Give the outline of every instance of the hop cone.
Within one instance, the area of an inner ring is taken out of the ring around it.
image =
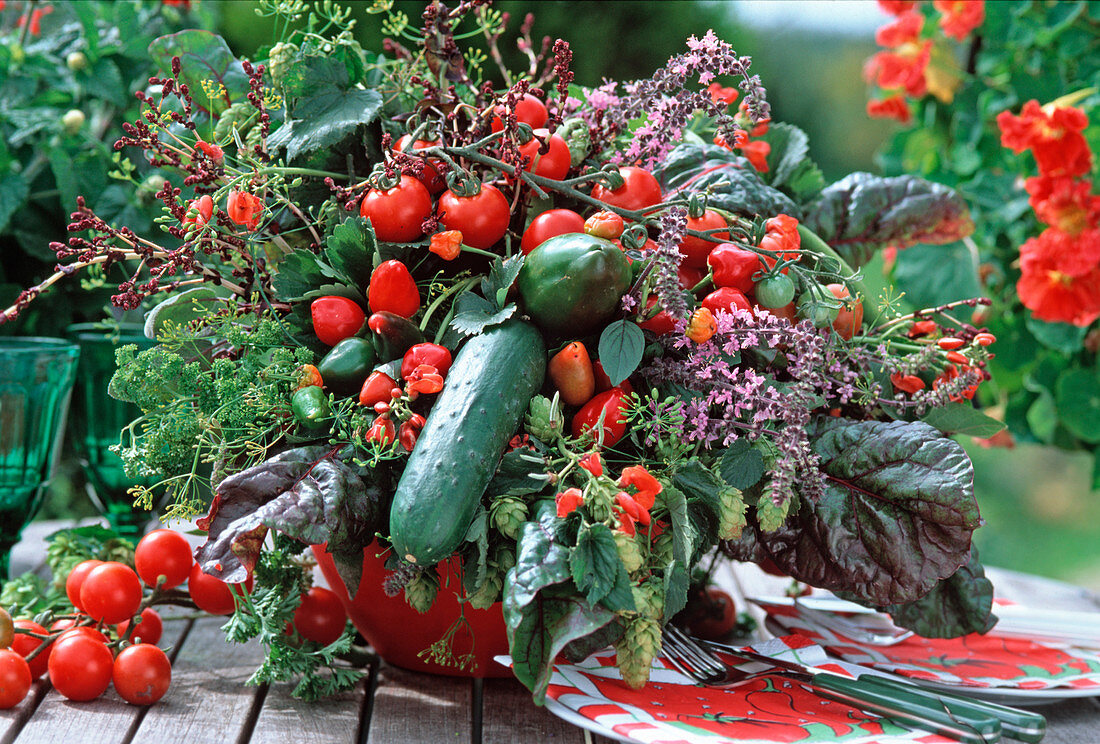
[[[628,573],[632,573],[641,568],[644,563],[644,559],[640,547],[634,538],[616,530],[613,535],[619,555]]]
[[[438,584],[424,573],[420,573],[405,585],[405,597],[408,604],[419,613],[426,613],[433,603],[438,591]]]
[[[513,496],[503,496],[494,501],[490,509],[490,515],[494,525],[505,537],[514,540],[518,538],[521,525],[528,520],[528,506],[523,500]]]
[[[742,530],[746,523],[745,513],[747,508],[742,497],[742,492],[738,489],[730,487],[723,489],[719,492],[718,537],[724,540],[731,540],[739,538]]]
[[[661,630],[659,622],[646,617],[638,617],[631,621],[625,630],[623,637],[615,646],[618,666],[625,682],[634,689],[642,688],[648,680],[653,659],[661,652]]]

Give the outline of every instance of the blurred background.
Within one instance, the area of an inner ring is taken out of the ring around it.
[[[671,56],[684,50],[685,37],[712,29],[742,54],[753,56],[753,68],[768,90],[774,120],[793,123],[809,133],[811,155],[831,182],[855,170],[877,170],[875,156],[897,124],[869,119],[864,112],[868,89],[862,77],[862,64],[875,50],[874,29],[888,20],[873,1],[739,0],[735,2],[611,2],[588,0],[584,2],[497,2],[493,6],[510,14],[509,31],[514,34],[528,12],[535,14],[532,38],[559,37],[571,42],[577,84],[595,86],[605,77],[620,80],[647,77]],[[1033,445],[1019,445],[1012,449],[984,449],[964,437],[975,466],[978,497],[986,524],[975,536],[984,563],[1072,581],[1100,591],[1100,493],[1089,491],[1091,457]],[[238,56],[261,57],[274,38],[269,20],[256,16],[252,2],[200,0],[191,9],[222,34]],[[71,467],[58,476],[41,518],[94,514],[84,495],[81,475]],[[365,13],[370,3],[343,3],[356,7],[360,43],[367,49],[381,50],[380,16]],[[423,8],[422,2],[396,2],[394,6],[415,20]],[[869,284],[881,283],[881,262],[866,267]],[[517,67],[521,56],[502,44],[503,51]],[[3,262],[9,265],[14,254],[4,243]]]

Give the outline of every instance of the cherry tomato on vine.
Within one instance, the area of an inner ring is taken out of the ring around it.
[[[536,136],[526,143],[518,147],[519,154],[529,160],[524,170],[549,179],[558,180],[564,179],[570,168],[570,153],[568,145],[563,138],[556,134],[550,134],[547,129],[537,129],[533,132]],[[548,140],[549,150],[545,153],[540,153],[541,144],[540,140]]]
[[[138,612],[142,598],[142,584],[136,573],[126,565],[116,562],[108,562],[95,568],[88,574],[81,587],[81,601],[87,614],[96,620],[111,624],[118,623],[131,617]]]
[[[183,535],[171,529],[158,529],[147,534],[137,544],[134,557],[136,571],[144,583],[152,588],[158,587],[158,578],[164,576],[164,581],[159,586],[163,589],[169,589],[179,585],[187,580],[193,561],[191,546]]]
[[[737,624],[737,612],[734,600],[728,593],[718,587],[708,587],[693,602],[694,606],[690,605],[689,615],[687,619],[687,628],[690,634],[706,640],[720,641],[726,638]]]
[[[707,265],[709,253],[720,243],[690,235],[685,235],[678,247],[679,252],[684,256],[683,263],[696,268],[702,268]],[[720,213],[707,209],[700,217],[688,217],[686,228],[702,232],[728,227],[726,220]],[[729,239],[729,232],[710,233],[715,240]]]
[[[324,645],[331,644],[343,634],[346,624],[346,612],[337,595],[330,590],[323,587],[314,586],[301,596],[301,604],[295,612],[292,625],[304,639]]]
[[[587,433],[595,439],[597,434],[594,430],[602,413],[604,417],[602,429],[604,446],[609,447],[615,444],[625,435],[628,423],[624,414],[627,408],[629,392],[620,387],[614,387],[606,391],[598,394],[585,404],[574,416],[571,423],[571,432],[575,438]]]
[[[567,209],[552,209],[543,212],[534,218],[524,232],[521,242],[521,250],[524,255],[529,254],[536,247],[552,237],[568,233],[584,231],[585,219],[575,211]]]
[[[83,606],[80,599],[80,595],[81,587],[88,574],[95,568],[104,563],[95,559],[83,561],[72,568],[67,578],[65,586],[67,596],[71,604],[78,610],[82,610]]]
[[[445,191],[439,198],[437,209],[442,224],[449,230],[459,230],[463,235],[463,242],[467,245],[484,250],[490,248],[503,237],[507,231],[510,215],[508,201],[498,189],[488,184],[483,184],[478,194],[459,196],[450,190]]]
[[[368,303],[372,314],[384,311],[393,313],[404,318],[410,318],[420,307],[420,296],[416,283],[406,265],[400,261],[393,259],[383,262],[372,272],[368,292]]]
[[[530,93],[526,93],[516,102],[515,111],[517,123],[525,123],[536,129],[544,126],[548,119],[549,115],[546,107],[540,99]],[[506,109],[502,104],[494,108],[494,116],[491,123],[491,131],[496,132],[503,130],[503,123],[500,117]]]
[[[159,642],[163,633],[163,623],[159,614],[152,608],[145,608],[141,614],[141,622],[135,625],[133,632],[129,640],[134,643],[142,643],[155,644]],[[131,622],[127,620],[117,625],[117,631],[120,637],[125,638]]]
[[[192,567],[188,579],[188,593],[198,608],[212,615],[224,615],[231,614],[236,606],[234,594],[239,595],[251,591],[253,580],[251,575],[243,584],[235,584],[231,585],[203,572],[199,564],[195,563]]]
[[[431,195],[438,194],[446,188],[445,180],[434,166],[432,158],[425,158],[423,168],[417,178],[427,189]],[[412,144],[410,151],[439,145],[438,141],[415,140]],[[404,151],[411,138],[411,134],[406,134],[398,139],[394,149],[398,151]]]
[[[46,641],[27,634],[16,632],[12,641],[11,649],[25,658],[41,646],[46,645],[44,649],[28,662],[33,679],[41,677],[47,670],[48,661],[53,645]],[[44,626],[27,619],[19,619],[14,621],[14,627],[41,635],[46,635],[48,631]]]
[[[398,184],[387,190],[370,189],[360,205],[360,215],[369,219],[378,239],[384,242],[412,242],[423,236],[422,224],[432,213],[431,196],[425,186],[412,175],[402,175]]]
[[[112,653],[106,645],[86,635],[76,634],[57,641],[53,645],[48,664],[50,682],[58,692],[68,699],[76,701],[85,701],[93,699],[105,692],[111,681],[113,662]]]
[[[601,184],[594,186],[591,194],[594,198],[611,205],[630,210],[640,210],[659,203],[662,198],[661,190],[656,178],[650,172],[635,166],[623,166],[618,169],[624,180],[624,185],[612,191]]]
[[[75,621],[70,619],[64,619],[53,622],[49,629],[51,634],[62,631],[55,640],[55,643],[63,638],[69,637],[75,635],[83,635],[106,645],[109,641],[104,634],[92,627],[87,625],[75,625]]]
[[[30,689],[33,680],[30,668],[25,659],[16,652],[9,649],[0,649],[0,708],[5,710],[15,707],[25,698]]]
[[[591,399],[595,392],[595,379],[593,366],[586,348],[582,342],[574,341],[565,346],[550,359],[547,369],[548,374],[555,387],[559,390],[562,401],[568,405],[579,406]]]
[[[413,345],[402,357],[401,374],[403,379],[408,380],[416,368],[421,365],[429,365],[435,368],[439,375],[445,378],[452,363],[452,355],[446,347],[430,342],[426,342]]]
[[[795,292],[793,280],[785,274],[773,274],[764,277],[757,283],[754,291],[756,300],[760,306],[771,309],[780,308],[792,302]]]
[[[332,295],[318,298],[311,303],[311,315],[315,334],[321,342],[329,346],[333,346],[343,339],[354,336],[362,327],[367,315],[357,303],[346,297]]]
[[[850,306],[842,306],[832,325],[833,329],[844,339],[849,340],[858,333],[862,326],[863,318],[863,306],[861,300],[857,300]],[[832,283],[825,286],[837,299],[844,300],[852,297],[846,285],[838,283]]]
[[[112,681],[117,692],[126,702],[136,705],[148,705],[159,701],[169,688],[171,681],[171,663],[164,652],[156,646],[145,642],[122,650],[114,661],[112,669]]]

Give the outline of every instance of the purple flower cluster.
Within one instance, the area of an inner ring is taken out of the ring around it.
[[[682,258],[678,247],[686,232],[688,213],[686,207],[674,206],[665,210],[660,216],[660,232],[656,242],[657,246],[649,266],[654,278],[653,283],[660,307],[671,316],[681,329],[686,325],[689,309],[679,282],[678,268]]]

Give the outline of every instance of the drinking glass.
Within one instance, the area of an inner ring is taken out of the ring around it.
[[[141,536],[152,515],[141,507],[134,507],[129,489],[136,485],[151,485],[151,481],[136,481],[126,476],[122,459],[109,448],[120,443],[120,431],[142,414],[137,406],[111,397],[106,390],[116,369],[115,350],[121,346],[133,344],[144,350],[156,344],[144,336],[142,325],[124,324],[110,329],[90,322],[68,326],[67,335],[80,347],[80,362],[77,375],[77,392],[74,398],[71,430],[73,446],[87,478],[87,490],[90,500],[116,533],[123,537],[136,538]]]
[[[10,550],[19,540],[22,529],[37,511],[59,455],[80,349],[74,344],[61,339],[33,337],[1,337],[0,342],[0,578],[8,578]]]

